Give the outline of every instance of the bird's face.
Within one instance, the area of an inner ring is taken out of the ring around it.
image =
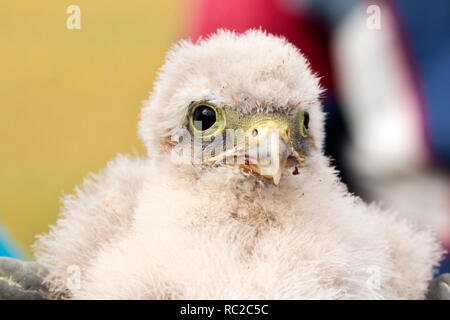
[[[309,129],[309,115],[307,111],[299,110],[292,115],[282,111],[262,112],[243,114],[230,108],[218,106],[208,102],[197,102],[190,105],[187,122],[191,139],[187,140],[192,147],[190,151],[197,151],[198,156],[194,157],[201,165],[213,167],[218,166],[227,166],[241,169],[248,174],[257,174],[272,179],[275,184],[279,183],[283,171],[287,169],[293,169],[293,173],[297,174],[309,151],[308,135]]]
[[[164,163],[170,161],[196,167],[194,171],[222,174],[236,172],[269,178],[277,185],[284,171],[296,174],[307,169],[314,152],[320,152],[323,139],[323,116],[319,100],[321,91],[318,78],[312,74],[308,63],[298,50],[283,39],[255,30],[251,30],[239,36],[231,32],[222,31],[199,43],[182,42],[170,51],[156,81],[152,95],[142,111],[142,119],[139,125],[139,134],[146,145],[150,156],[156,161],[158,155]],[[215,166],[223,169],[214,171]],[[229,167],[231,171],[221,170]],[[201,171],[196,168],[207,169]]]

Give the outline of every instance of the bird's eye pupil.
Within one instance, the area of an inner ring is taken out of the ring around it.
[[[310,113],[306,112],[304,114],[304,126],[307,131],[309,128],[309,123],[310,119],[309,114]]]
[[[193,119],[194,127],[198,130],[202,131],[207,129],[214,125],[216,121],[216,113],[213,108],[210,107],[205,105],[206,106],[198,106],[195,110],[193,115]]]

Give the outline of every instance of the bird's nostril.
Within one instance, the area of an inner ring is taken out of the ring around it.
[[[255,137],[258,135],[258,130],[257,129],[253,129],[252,132],[252,136]]]

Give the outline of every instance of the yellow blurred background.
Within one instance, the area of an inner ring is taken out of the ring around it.
[[[181,0],[95,1],[82,0],[70,1],[24,1],[2,0],[0,14],[0,219],[25,252],[31,256],[30,245],[35,241],[35,235],[48,231],[48,225],[55,222],[59,209],[59,199],[63,193],[72,193],[75,185],[79,184],[88,172],[96,172],[118,153],[142,152],[143,148],[135,132],[142,100],[146,99],[151,90],[156,71],[163,61],[165,51],[178,36],[182,9]],[[81,8],[81,30],[69,30],[66,26],[66,8],[73,3]]]

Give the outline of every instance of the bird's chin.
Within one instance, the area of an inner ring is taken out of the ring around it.
[[[244,174],[254,176],[259,176],[267,179],[271,179],[275,185],[279,185],[281,178],[283,174],[287,175],[289,174],[298,175],[300,172],[301,164],[296,161],[292,158],[292,162],[286,163],[286,165],[280,168],[266,167],[250,166],[246,166],[240,167]]]
[[[239,174],[240,177],[252,178],[258,181],[262,181],[269,182],[271,179],[275,185],[279,185],[283,174],[289,174],[298,175],[304,162],[304,158],[300,158],[293,156],[289,156],[283,163],[282,165],[275,166],[270,163],[272,162],[266,161],[252,162],[251,159],[246,158],[242,161],[238,163],[217,163],[213,166],[208,166],[211,168],[217,169],[221,168],[229,170]]]

